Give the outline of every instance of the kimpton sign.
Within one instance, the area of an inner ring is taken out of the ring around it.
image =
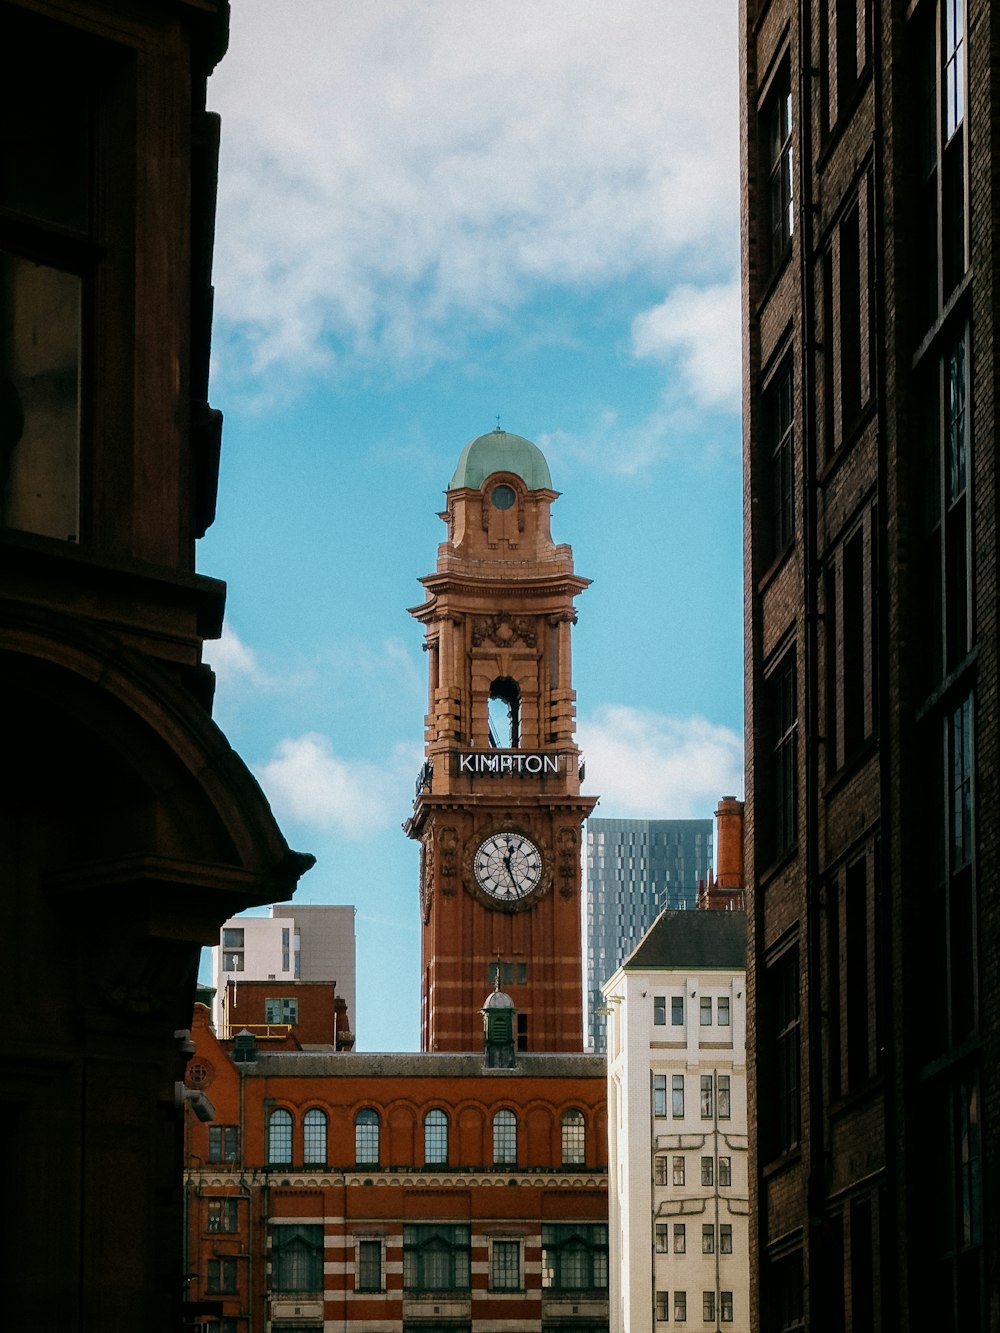
[[[482,751],[455,755],[457,773],[501,775],[514,773],[536,775],[543,774],[559,774],[562,769],[562,755],[525,752],[508,752]]]

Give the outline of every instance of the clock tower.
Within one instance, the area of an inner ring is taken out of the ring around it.
[[[597,799],[580,795],[581,757],[574,740],[575,694],[572,688],[570,638],[575,598],[590,582],[574,574],[571,547],[552,543],[549,510],[556,497],[545,458],[533,442],[497,429],[467,444],[447,490],[447,539],[439,546],[436,572],[422,579],[427,599],[410,613],[423,624],[430,673],[424,762],[407,834],[421,842],[420,901],[422,920],[422,1049],[429,1051],[470,1051],[482,1046],[483,1001],[497,981],[514,1003],[518,1049],[549,1052],[582,1050],[581,909],[581,826]]]

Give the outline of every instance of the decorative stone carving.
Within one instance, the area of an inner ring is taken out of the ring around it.
[[[493,616],[476,618],[473,625],[472,638],[473,646],[478,647],[487,641],[499,647],[505,647],[520,642],[533,649],[536,643],[535,622],[529,618],[512,616],[509,612],[500,612]]]

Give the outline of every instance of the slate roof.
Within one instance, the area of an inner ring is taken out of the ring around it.
[[[685,968],[692,970],[722,969],[729,970],[746,968],[746,913],[738,911],[706,910],[672,910],[661,913],[623,965],[626,970],[668,969]]]

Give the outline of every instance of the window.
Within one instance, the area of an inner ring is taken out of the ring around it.
[[[663,1322],[669,1320],[669,1292],[665,1291],[657,1290],[655,1294],[655,1304],[656,1322]]]
[[[719,1247],[720,1253],[727,1254],[733,1253],[733,1233],[731,1224],[721,1224],[719,1230]],[[720,1160],[720,1177],[721,1175],[721,1159]]]
[[[703,1156],[701,1159],[701,1182],[702,1186],[712,1186],[714,1183],[714,1159],[710,1156]]]
[[[918,197],[915,201],[920,245],[915,274],[923,279],[923,313],[926,328],[945,305],[967,266],[967,240],[965,93],[966,77],[964,0],[930,0],[917,16],[913,56],[917,76],[913,81],[917,97],[916,120],[918,127],[919,153]]]
[[[583,1165],[585,1161],[585,1118],[579,1109],[572,1109],[565,1112],[562,1117],[562,1160],[564,1165]]]
[[[794,431],[792,359],[788,355],[764,387],[761,406],[762,442],[762,460],[767,478],[767,491],[770,497],[770,526],[764,551],[765,564],[775,560],[792,541],[794,534]]]
[[[290,939],[291,932],[289,927],[283,927],[281,933],[282,957],[282,971],[287,973],[290,969],[291,954]],[[295,1021],[294,1019],[286,1020],[277,1019],[271,1020],[267,1021]]]
[[[521,1245],[518,1239],[494,1239],[491,1244],[490,1255],[490,1289],[496,1291],[521,1290]]]
[[[657,1253],[667,1253],[669,1249],[669,1233],[668,1224],[664,1223],[655,1223],[655,1249]]]
[[[771,825],[770,834],[772,856],[775,860],[789,852],[796,843],[797,785],[797,703],[796,658],[794,653],[787,653],[765,682],[766,724],[770,739],[770,765],[769,784]]]
[[[730,998],[727,996],[720,996],[717,1000],[717,1024],[720,1026],[730,1026]]]
[[[684,1080],[684,1075],[675,1073],[672,1077],[672,1115],[676,1118],[683,1118],[685,1113]]]
[[[711,997],[701,997],[700,1002],[700,1026],[704,1027],[712,1025],[712,1001]]]
[[[412,1291],[429,1290],[433,1291],[466,1290],[470,1287],[470,1229],[468,1225],[431,1224],[405,1224],[403,1246],[404,1288]]]
[[[208,1261],[206,1290],[210,1294],[228,1294],[237,1292],[237,1260],[233,1258],[215,1258]]]
[[[711,1254],[715,1252],[715,1229],[713,1224],[702,1224],[702,1254]]]
[[[731,1157],[727,1156],[720,1156],[718,1160],[718,1183],[720,1187],[731,1187],[732,1183]]]
[[[653,1074],[653,1111],[654,1117],[665,1117],[667,1113],[666,1098],[666,1075]]]
[[[500,1109],[495,1114],[493,1120],[493,1161],[495,1165],[517,1164],[517,1118],[514,1112],[508,1109]]]
[[[265,998],[265,1022],[269,1024],[297,1024],[298,1002],[296,998],[279,997]]]
[[[766,1309],[769,1319],[765,1325],[762,1317],[761,1323],[776,1333],[791,1333],[804,1328],[802,1252],[796,1252],[789,1255],[771,1259],[762,1276],[762,1297],[766,1302]]]
[[[268,1121],[268,1164],[287,1164],[292,1162],[292,1147],[293,1117],[289,1111],[280,1108],[272,1111]]]
[[[303,1130],[304,1140],[303,1163],[311,1165],[325,1165],[327,1160],[327,1116],[321,1109],[313,1108],[305,1113],[303,1120]]]
[[[426,1113],[424,1122],[425,1164],[448,1164],[448,1118],[444,1110],[434,1109]]]
[[[323,1224],[284,1224],[274,1224],[270,1228],[271,1254],[271,1289],[276,1292],[316,1293],[323,1291]]]
[[[674,1026],[683,1026],[684,1020],[684,999],[680,996],[673,996],[671,999],[671,1024]]]
[[[507,986],[516,984],[523,985],[527,983],[528,968],[526,962],[493,961],[487,965],[487,984],[491,986]]]
[[[919,576],[926,593],[922,600],[923,630],[927,637],[929,651],[924,656],[924,688],[929,692],[963,663],[973,643],[970,487],[972,445],[968,396],[968,327],[964,325],[945,348],[942,357],[925,373],[924,401],[919,420],[923,423],[924,453],[921,505],[922,554]]]
[[[380,1119],[378,1114],[373,1108],[364,1108],[358,1112],[355,1118],[355,1158],[358,1165],[375,1165],[379,1164],[380,1144]]]
[[[521,694],[519,684],[511,677],[500,677],[491,682],[488,700],[489,736],[491,747],[504,749],[517,748],[520,744],[520,718]]]
[[[208,1231],[212,1233],[234,1233],[238,1230],[237,1215],[237,1198],[213,1198],[208,1200]]]
[[[767,968],[765,979],[765,1064],[770,1074],[764,1084],[765,1097],[761,1099],[761,1123],[769,1126],[769,1154],[772,1158],[798,1145],[800,1135],[799,972],[797,947],[790,947]]]
[[[362,1291],[383,1291],[383,1250],[381,1238],[359,1238],[357,1242],[356,1261],[356,1289]]]
[[[686,1224],[682,1223],[675,1223],[673,1226],[673,1252],[676,1254],[682,1254],[686,1253]]]
[[[237,1160],[239,1155],[239,1126],[227,1125],[210,1125],[208,1135],[209,1150],[208,1157],[210,1163],[217,1163]]]
[[[715,1308],[715,1291],[705,1291],[703,1294],[703,1320],[706,1322],[714,1322],[716,1317]]]
[[[663,996],[655,996],[653,1004],[654,1020],[654,1025],[666,1025],[666,998]]]
[[[733,1322],[733,1293],[730,1291],[722,1291],[720,1294],[720,1318],[722,1322]]]
[[[222,932],[222,944],[224,949],[244,949],[245,931],[241,928],[224,928]]]
[[[700,1113],[702,1119],[713,1119],[713,1075],[702,1075],[700,1079]]]
[[[673,1302],[673,1317],[676,1322],[682,1322],[686,1320],[687,1315],[686,1296],[686,1292],[680,1291],[675,1291]]]
[[[243,952],[224,951],[222,968],[224,972],[241,971],[244,969],[244,956]]]
[[[684,1156],[673,1156],[672,1163],[672,1182],[674,1186],[685,1186],[685,1161]]]
[[[659,1155],[654,1158],[654,1184],[659,1185],[668,1185],[667,1156]]]
[[[717,1110],[719,1119],[729,1119],[731,1114],[730,1076],[719,1074],[717,1081]]]
[[[761,134],[762,178],[767,180],[762,212],[766,223],[766,231],[762,237],[763,271],[768,274],[775,269],[784,256],[794,230],[793,185],[792,110],[790,68],[787,60],[776,76],[762,109],[760,117]]]
[[[606,1289],[608,1285],[608,1233],[606,1224],[542,1224],[542,1287],[557,1290]]]

